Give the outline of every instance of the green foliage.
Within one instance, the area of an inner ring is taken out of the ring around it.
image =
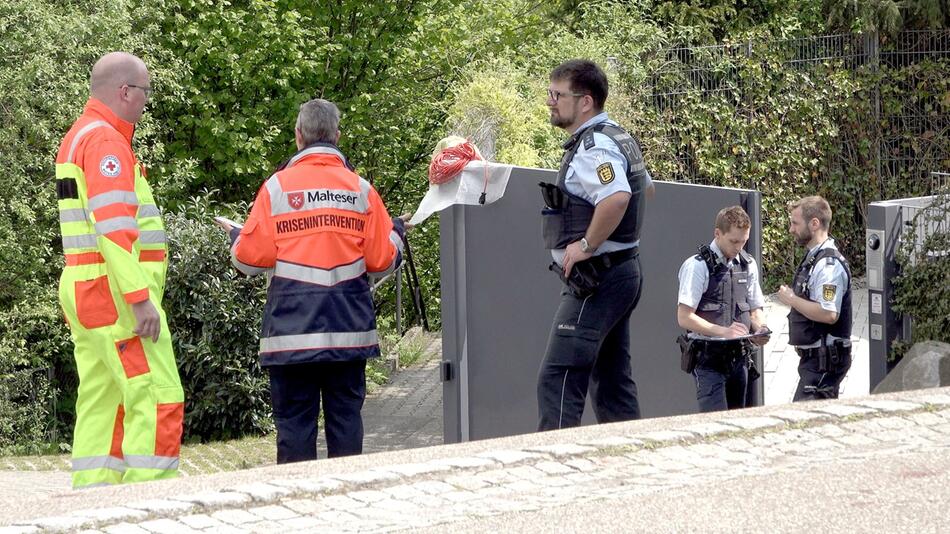
[[[232,439],[251,433],[265,433],[272,429],[268,380],[258,361],[259,336],[265,288],[263,277],[248,278],[237,272],[230,264],[228,237],[211,220],[217,214],[205,200],[193,199],[182,210],[165,216],[171,253],[166,294],[162,304],[168,317],[186,401],[185,424],[186,439]],[[234,211],[245,213],[247,207],[237,206]]]
[[[822,12],[826,20],[827,31],[840,32],[880,32],[892,37],[902,30],[917,30],[946,28],[950,27],[950,6],[944,0],[822,0],[821,5]]]
[[[32,371],[23,369],[13,370],[4,365],[0,369],[0,455],[29,454],[38,454],[44,452],[42,443],[47,442],[48,408],[51,394],[47,377],[39,371]]]
[[[835,209],[834,232],[853,265],[862,265],[864,212],[867,201],[921,192],[919,177],[932,166],[950,167],[950,134],[945,123],[950,107],[946,60],[850,72],[835,64],[788,68],[781,53],[759,43],[815,33],[826,22],[841,29],[885,27],[881,13],[865,7],[889,2],[684,0],[666,1],[394,0],[326,3],[303,0],[70,0],[6,0],[0,4],[0,163],[0,338],[0,446],[25,451],[24,442],[69,440],[76,379],[67,332],[57,303],[56,282],[61,266],[52,166],[61,137],[83,107],[91,64],[106,51],[123,49],[140,55],[149,67],[157,91],[137,129],[135,147],[167,216],[172,253],[166,305],[187,394],[186,430],[190,440],[265,432],[270,426],[266,380],[257,363],[256,349],[263,289],[260,280],[241,279],[227,264],[225,236],[210,225],[211,203],[249,201],[276,164],[294,152],[293,123],[299,103],[318,96],[335,101],[343,112],[341,149],[379,191],[393,215],[411,210],[427,191],[426,170],[433,145],[451,130],[476,130],[483,118],[495,140],[496,160],[554,168],[564,133],[548,125],[543,96],[549,71],[567,57],[588,57],[605,66],[611,82],[608,112],[639,138],[652,174],[659,180],[696,176],[710,184],[756,187],[763,191],[765,263],[769,280],[787,280],[794,249],[787,236],[785,201],[815,191],[827,196]],[[439,219],[433,218],[409,234],[427,316],[436,329],[440,320]],[[715,67],[700,81],[675,70],[682,57],[657,53],[673,45],[752,40],[756,46],[726,58],[699,58]],[[946,27],[947,8],[938,0],[899,1],[900,28]],[[395,314],[394,284],[387,284],[376,294],[380,318]],[[412,320],[409,295],[403,294],[404,316]],[[680,93],[668,102],[652,93]],[[239,217],[247,207],[233,205]]]
[[[714,44],[725,41],[744,39],[756,34],[784,38],[797,35],[818,33],[820,21],[818,0],[761,0],[757,1],[735,0],[660,0],[655,3],[653,13],[658,23],[672,34],[676,42],[691,45]]]
[[[460,87],[447,117],[451,132],[473,139],[485,156],[494,161],[528,167],[550,167],[557,164],[557,147],[559,136],[548,122],[549,113],[544,103],[544,85],[508,65],[499,65],[494,71],[478,71],[468,83]],[[485,153],[491,145],[491,154]]]
[[[104,52],[124,48],[148,57],[154,49],[147,36],[132,32],[133,19],[150,17],[148,5],[130,11],[128,3],[120,0],[55,2],[44,0],[8,0],[0,3],[0,123],[0,166],[5,170],[0,178],[0,310],[0,371],[6,391],[0,397],[13,401],[13,413],[0,408],[0,442],[13,440],[26,451],[44,441],[70,440],[76,380],[68,334],[59,308],[56,287],[62,264],[54,182],[54,162],[61,138],[80,112],[88,95],[88,76],[92,65]],[[149,130],[145,123],[139,132]]]
[[[895,278],[894,309],[899,313],[912,317],[912,339],[907,343],[896,343],[890,354],[893,358],[899,357],[914,343],[931,340],[950,342],[950,194],[934,196],[929,207],[917,211],[902,234],[897,258],[901,274]]]

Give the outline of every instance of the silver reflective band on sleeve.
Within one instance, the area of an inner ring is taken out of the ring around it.
[[[383,277],[395,271],[399,266],[401,262],[401,256],[403,252],[403,242],[398,233],[394,229],[390,234],[390,240],[396,248],[398,252],[393,259],[393,260],[387,268],[382,271],[370,273],[375,277]]]
[[[88,200],[88,205],[89,209],[94,210],[110,205],[120,203],[138,206],[138,200],[135,192],[127,191],[113,190],[94,196]]]
[[[81,234],[83,235],[65,236],[62,239],[63,249],[66,250],[70,249],[93,248],[98,246],[96,234]]]
[[[140,232],[139,237],[140,243],[145,244],[162,244],[166,242],[166,236],[164,230],[152,230],[148,231],[144,231]]]
[[[369,195],[372,185],[364,178],[360,177],[360,183],[361,193],[362,197],[368,201]]]
[[[62,209],[59,213],[59,219],[61,223],[81,222],[89,220],[87,210],[80,208],[74,209]]]
[[[138,224],[135,218],[131,217],[116,217],[95,223],[96,234],[105,235],[112,232],[122,230],[138,230]]]
[[[72,458],[72,471],[78,471],[96,469],[109,469],[117,471],[125,471],[127,463],[123,460],[112,456],[94,456],[92,457]]]
[[[355,348],[372,346],[378,344],[378,337],[376,329],[365,332],[334,332],[279,336],[262,338],[260,342],[260,353],[266,353],[283,351],[344,348]]]
[[[152,204],[144,204],[140,205],[137,213],[137,217],[141,218],[148,217],[158,217],[162,215],[161,211],[156,205]]]
[[[125,461],[129,468],[170,470],[179,468],[179,457],[173,457],[153,456],[145,455],[125,455]]]
[[[392,230],[389,236],[390,240],[401,254],[404,250],[404,243],[402,238],[396,230]]]
[[[362,275],[366,272],[365,260],[361,258],[356,262],[331,269],[324,269],[279,261],[275,265],[274,276],[285,278],[307,283],[317,284],[323,286],[332,286],[342,282],[356,278]]]
[[[240,242],[242,237],[238,236],[231,248],[230,252],[232,265],[233,265],[241,272],[249,276],[254,276],[262,273],[268,270],[268,269],[245,264],[238,259],[235,252],[239,242]],[[268,280],[268,286],[269,284],[269,278]]]
[[[95,129],[99,127],[113,127],[105,121],[95,121],[88,124],[79,131],[73,138],[67,157],[66,162],[70,163],[74,163],[73,158],[77,147],[83,136]]]
[[[291,167],[298,161],[304,157],[314,154],[327,154],[334,155],[340,158],[341,162],[346,162],[345,158],[341,152],[331,147],[325,147],[319,146],[317,147],[312,147],[302,151],[296,155],[288,162],[287,167]]]

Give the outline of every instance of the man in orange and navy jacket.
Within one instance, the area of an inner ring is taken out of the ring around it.
[[[328,457],[361,454],[363,435],[361,410],[365,396],[365,369],[367,359],[380,355],[368,275],[385,276],[401,264],[404,228],[402,219],[391,219],[378,193],[367,181],[356,175],[339,149],[339,111],[333,103],[316,98],[300,106],[295,131],[298,153],[261,187],[243,229],[230,228],[232,263],[247,275],[266,273],[269,279],[260,344],[261,366],[268,368],[277,432],[277,463],[316,459],[317,417],[322,396]]]
[[[161,305],[167,267],[166,239],[161,215],[142,167],[131,148],[132,135],[152,91],[148,69],[142,60],[122,51],[104,55],[93,67],[90,78],[91,95],[81,116],[66,134],[56,160],[56,185],[65,264],[59,287],[60,303],[70,328],[79,379],[72,457],[72,485],[77,488],[176,477],[183,426],[183,393],[172,348],[170,332]]]

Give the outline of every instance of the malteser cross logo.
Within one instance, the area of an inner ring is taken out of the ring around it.
[[[298,210],[302,208],[304,203],[304,192],[295,192],[293,193],[288,193],[287,196],[288,203],[294,210]]]

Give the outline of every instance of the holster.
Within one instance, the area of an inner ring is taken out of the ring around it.
[[[676,338],[676,342],[681,351],[681,369],[685,372],[691,374],[695,368],[697,361],[697,352],[698,354],[697,344],[685,334],[681,334]]]
[[[761,377],[761,374],[757,368],[754,357],[756,350],[754,346],[750,343],[745,346],[745,350],[748,361],[748,381],[752,382],[756,380]]]
[[[801,353],[803,357],[808,356],[818,357],[818,372],[838,372],[842,369],[850,366],[850,357],[851,347],[850,343],[842,339],[837,339],[830,345],[822,345],[818,347],[807,349],[802,349]]]
[[[580,298],[585,298],[595,292],[600,282],[600,277],[597,271],[589,261],[574,263],[569,277],[565,277],[563,269],[558,263],[552,262],[549,267],[569,289],[574,296]]]

